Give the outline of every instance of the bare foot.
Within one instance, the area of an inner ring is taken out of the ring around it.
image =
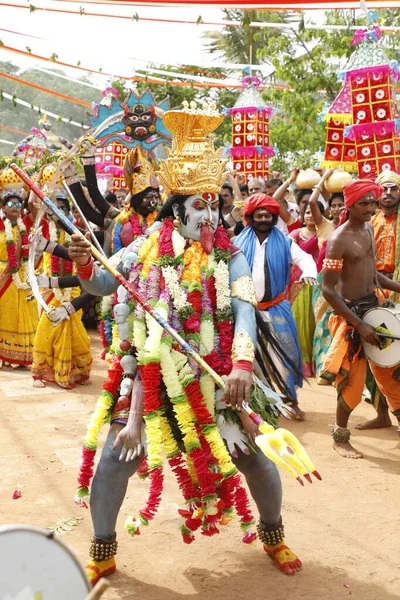
[[[12,363],[11,366],[13,369],[17,369],[21,366],[18,364]]]
[[[4,363],[3,360],[0,360],[0,370],[2,368]]]
[[[89,380],[83,380],[85,381],[80,381],[76,383],[79,385],[84,386],[88,386],[92,385],[92,382]]]
[[[34,388],[44,388],[45,386],[44,382],[39,379],[35,379],[32,384]]]
[[[334,442],[333,446],[340,456],[347,458],[355,459],[359,459],[363,458],[363,454],[358,451],[348,442]]]
[[[284,542],[274,545],[270,545],[264,544],[263,546],[265,551],[273,560],[278,568],[285,574],[289,575],[293,575],[301,569],[302,565],[301,561],[289,547]]]
[[[367,430],[384,428],[391,427],[392,425],[389,415],[386,412],[384,416],[378,416],[374,419],[368,421],[364,423],[358,424],[355,427],[355,429],[360,430]]]
[[[300,409],[299,405],[292,402],[288,402],[287,404],[294,410],[294,414],[292,416],[293,419],[300,421],[304,421],[306,416],[304,412]]]

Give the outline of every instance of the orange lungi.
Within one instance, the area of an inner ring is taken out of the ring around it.
[[[361,353],[356,352],[355,356],[350,360],[349,356],[351,345],[348,335],[352,328],[343,317],[332,314],[329,321],[329,327],[332,338],[332,342],[325,359],[321,374],[321,377],[333,382],[337,390],[338,401],[348,413],[352,412],[361,401],[366,378],[367,362],[360,347]],[[392,367],[381,367],[369,361],[370,367],[379,388],[385,396],[392,411],[396,416],[400,416],[400,362]]]

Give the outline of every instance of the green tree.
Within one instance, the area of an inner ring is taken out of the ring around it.
[[[243,28],[228,26],[216,34],[212,32],[206,34],[210,42],[209,47],[211,52],[221,52],[229,62],[249,62],[249,40],[246,36],[250,21],[257,21],[280,25],[280,27],[263,27],[255,29],[252,39],[256,54],[253,64],[269,64],[275,69],[268,81],[275,84],[263,92],[263,97],[276,108],[271,123],[271,142],[277,147],[278,153],[272,164],[277,170],[296,161],[296,155],[304,155],[305,151],[310,157],[325,145],[325,125],[317,120],[324,104],[331,104],[342,86],[337,77],[338,72],[344,68],[348,59],[355,49],[349,45],[355,32],[349,28],[355,26],[366,27],[366,21],[363,15],[356,19],[353,11],[346,10],[325,12],[325,24],[344,26],[348,29],[334,31],[321,29],[312,30],[305,27],[303,14],[289,11],[260,11],[248,18],[248,12],[225,10],[225,19],[243,22]],[[396,35],[385,34],[381,42],[390,59],[400,59]],[[389,25],[395,25],[400,22],[400,10],[379,10],[379,19]]]

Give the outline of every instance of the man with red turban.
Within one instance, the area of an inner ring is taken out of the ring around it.
[[[376,282],[380,287],[400,293],[400,284],[394,282],[376,270],[375,261],[376,248],[373,229],[369,222],[375,213],[376,203],[382,195],[383,187],[369,180],[358,180],[343,188],[347,213],[342,225],[338,227],[328,239],[326,257],[323,263],[323,295],[335,311],[330,318],[329,325],[333,340],[326,357],[321,376],[335,383],[338,395],[336,422],[332,432],[335,448],[341,456],[352,458],[362,458],[362,454],[353,448],[350,442],[350,431],[347,427],[350,414],[361,401],[366,378],[367,362],[363,354],[362,341],[381,347],[381,339],[373,328],[363,321],[364,313],[380,304],[375,294]],[[370,368],[382,393],[386,396],[391,410],[400,423],[400,397],[399,364],[391,368],[384,368],[370,362]]]
[[[302,360],[297,331],[290,304],[285,298],[292,263],[298,265],[302,272],[302,279],[305,283],[316,284],[317,269],[313,258],[305,252],[290,238],[284,235],[276,226],[281,206],[275,199],[263,193],[259,193],[246,198],[244,206],[244,219],[247,226],[234,240],[234,244],[242,249],[251,270],[256,292],[257,306],[257,320],[261,337],[261,347],[269,348],[275,367],[285,386],[285,392],[296,413],[296,419],[304,419],[304,414],[298,406],[296,387],[302,386]],[[271,339],[268,338],[268,328],[272,328]]]

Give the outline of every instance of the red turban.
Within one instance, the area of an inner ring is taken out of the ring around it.
[[[346,208],[342,215],[339,225],[341,225],[348,220],[348,209],[357,202],[364,196],[369,193],[373,194],[378,201],[383,192],[383,187],[380,185],[369,179],[358,179],[352,183],[343,187],[345,208]]]
[[[244,209],[243,214],[247,226],[249,224],[248,217],[256,210],[260,208],[264,208],[272,214],[279,215],[280,211],[280,206],[278,202],[273,198],[264,193],[258,193],[250,196],[245,199],[244,205]]]

